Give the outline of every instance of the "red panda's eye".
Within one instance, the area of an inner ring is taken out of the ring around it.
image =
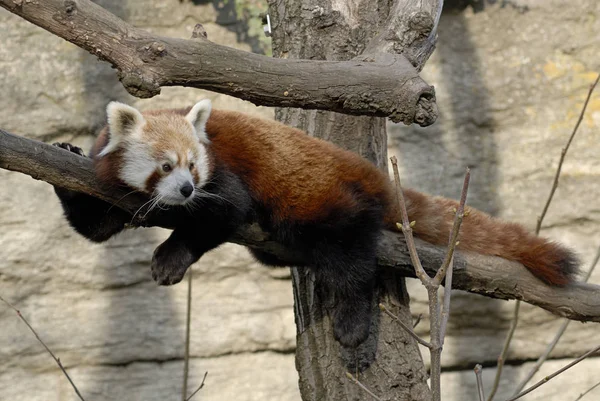
[[[162,165],[162,170],[167,173],[171,171],[172,169],[171,165],[167,163],[166,163]]]

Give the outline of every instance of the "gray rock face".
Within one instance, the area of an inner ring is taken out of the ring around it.
[[[432,128],[390,127],[390,152],[398,155],[405,184],[430,193],[458,197],[465,165],[473,167],[469,204],[532,228],[549,191],[560,152],[573,127],[589,85],[600,68],[600,58],[595,45],[600,34],[600,6],[595,0],[561,1],[514,1],[475,12],[471,8],[446,12],[442,17],[438,47],[422,75],[436,87],[441,117]],[[0,171],[0,294],[18,307],[69,370],[82,393],[90,400],[179,400],[184,349],[186,284],[165,288],[155,286],[148,272],[153,248],[169,234],[165,230],[141,229],[123,234],[102,245],[90,244],[69,228],[50,186],[16,173]],[[208,400],[299,400],[293,354],[295,343],[291,285],[284,270],[271,270],[253,263],[243,248],[228,244],[205,256],[193,269],[193,296],[190,389],[199,384],[205,371],[210,371],[201,395]],[[0,14],[0,80],[4,96],[0,97],[0,126],[9,131],[49,142],[69,140],[87,149],[104,118],[104,107],[109,100],[120,100],[144,109],[188,105],[206,96],[218,106],[271,116],[271,111],[234,99],[192,89],[166,88],[159,97],[148,100],[133,99],[123,90],[110,67],[86,53],[1,9]],[[599,159],[600,90],[595,94],[565,163],[559,188],[544,224],[543,234],[564,242],[578,250],[587,266],[599,243],[600,164]],[[471,368],[476,362],[491,364],[496,359],[511,318],[512,304],[455,291],[443,362],[452,372],[444,375],[443,386],[449,400],[476,400]],[[22,322],[9,310],[0,306],[0,400],[76,400],[65,378]],[[214,23],[224,18],[224,11],[198,2],[126,1],[107,0],[98,2],[136,25],[160,34],[189,38],[195,23],[202,22],[212,41],[249,50],[249,45],[237,42],[237,32]],[[512,386],[531,366],[524,362],[538,357],[561,321],[538,309],[523,304],[520,323],[509,356],[512,366],[506,367],[501,396],[509,396]],[[590,359],[526,399],[555,400],[573,399],[597,380],[598,360]],[[573,323],[551,357],[562,358],[544,367],[546,375],[588,349],[599,339],[597,325]],[[413,314],[427,313],[425,294],[415,280],[409,280]],[[420,335],[427,337],[427,318],[416,328]],[[485,369],[484,380],[490,386],[492,369]],[[600,283],[600,271],[591,280]]]

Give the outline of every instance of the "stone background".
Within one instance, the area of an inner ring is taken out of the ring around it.
[[[390,153],[399,155],[404,183],[431,193],[458,197],[465,165],[473,167],[469,202],[474,206],[533,228],[550,188],[558,157],[573,127],[589,86],[600,69],[600,4],[594,0],[473,1],[449,1],[441,21],[438,47],[422,74],[436,88],[441,117],[432,128],[390,126]],[[73,232],[62,217],[59,204],[49,185],[19,174],[0,170],[0,295],[17,305],[50,347],[60,357],[87,400],[180,400],[185,324],[185,284],[169,288],[155,286],[147,271],[152,250],[168,232],[149,228],[126,233],[102,245],[91,244]],[[204,257],[194,268],[194,282],[190,388],[201,382],[204,371],[210,371],[200,397],[205,400],[299,400],[293,354],[295,342],[291,287],[286,270],[269,270],[252,262],[243,248],[228,244]],[[120,100],[144,108],[185,105],[209,96],[217,107],[233,108],[270,117],[273,111],[231,98],[193,89],[165,88],[160,96],[149,100],[133,99],[122,89],[110,67],[85,52],[0,9],[0,126],[8,131],[48,142],[70,141],[88,148],[104,118],[103,108],[109,100]],[[600,242],[600,163],[599,159],[600,89],[594,97],[564,166],[561,184],[545,221],[543,234],[574,246],[588,266]],[[493,365],[509,325],[513,304],[455,291],[444,356],[446,400],[476,400],[472,365],[483,362],[485,384],[493,382]],[[188,38],[195,23],[203,23],[212,41],[250,51],[264,49],[264,42],[247,31],[256,32],[256,21],[232,2],[133,0],[106,0],[98,2],[124,19],[158,34]],[[20,320],[5,307],[0,307],[0,400],[76,400],[75,396],[61,372]],[[512,385],[522,377],[553,336],[561,320],[524,304],[498,399],[510,395]],[[571,400],[600,380],[600,360],[591,358],[533,393],[527,400]],[[598,343],[600,335],[597,325],[573,323],[541,373],[548,374]],[[415,280],[409,280],[413,315],[426,314],[425,295]],[[425,337],[427,318],[417,328]],[[591,280],[600,284],[600,271]],[[587,398],[600,397],[600,389]]]

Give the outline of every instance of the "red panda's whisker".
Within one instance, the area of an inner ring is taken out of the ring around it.
[[[134,190],[124,195],[119,199],[115,202],[111,204],[111,206],[107,211],[106,213],[108,214],[112,209],[114,207],[127,196],[139,191],[134,189]]]
[[[154,199],[155,198],[151,198],[150,200],[146,202],[135,211],[137,212],[134,213],[130,222],[130,224],[133,224],[133,222],[135,219],[135,218],[142,208],[144,208],[147,204],[151,203]]]

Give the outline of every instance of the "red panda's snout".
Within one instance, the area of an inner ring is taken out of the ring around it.
[[[153,195],[159,204],[174,205],[184,205],[192,201],[196,193],[196,182],[191,170],[186,167],[177,167],[169,169],[162,174],[152,187],[147,188],[147,192]]]

